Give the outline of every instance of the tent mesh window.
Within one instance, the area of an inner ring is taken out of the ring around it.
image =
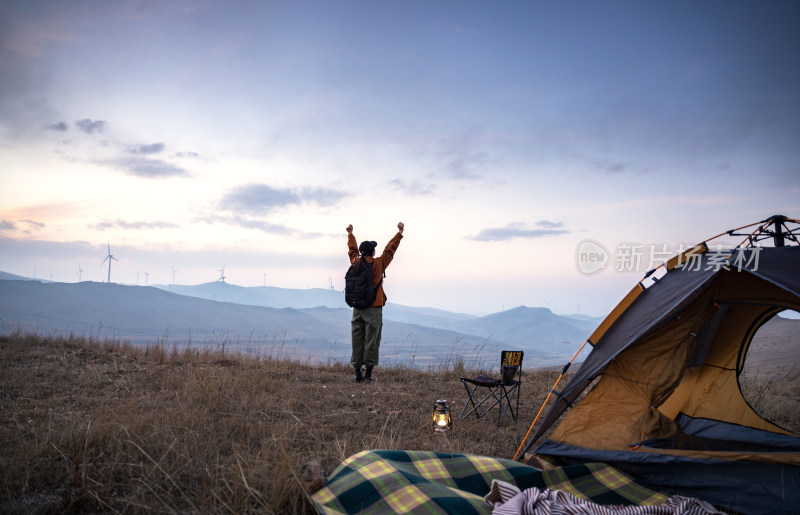
[[[792,310],[783,310],[758,328],[749,345],[739,377],[739,386],[746,401],[760,416],[785,429],[800,434],[800,369],[796,365],[796,357],[786,353],[800,348],[800,313]]]

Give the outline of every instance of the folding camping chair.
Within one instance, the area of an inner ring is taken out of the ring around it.
[[[499,427],[506,416],[516,421],[519,408],[519,396],[521,383],[523,351],[501,351],[501,377],[497,379],[480,375],[474,378],[460,378],[468,394],[468,399],[459,416],[459,421],[474,413],[478,419],[485,416],[491,422]],[[496,423],[489,413],[495,405],[500,407]]]

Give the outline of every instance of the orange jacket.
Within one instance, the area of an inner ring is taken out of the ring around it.
[[[373,271],[373,285],[377,285],[380,282],[375,300],[370,307],[381,307],[385,305],[387,301],[387,297],[384,291],[382,279],[385,270],[391,262],[403,236],[399,231],[387,244],[381,256],[376,258],[372,256],[363,256],[367,262],[372,263]],[[350,260],[350,264],[354,263],[359,256],[358,244],[354,235],[351,232],[348,236],[348,253]]]

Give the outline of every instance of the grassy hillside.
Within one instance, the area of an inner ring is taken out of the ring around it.
[[[156,288],[90,282],[70,283],[0,280],[0,335],[16,331],[59,336],[72,334],[100,339],[113,338],[139,344],[168,343],[214,346],[222,342],[248,352],[275,357],[280,353],[291,358],[315,363],[348,362],[350,355],[350,309],[319,306],[311,308],[279,308],[221,302],[173,293]],[[493,364],[502,348],[526,351],[528,365],[548,366],[561,365],[568,361],[594,329],[597,324],[556,315],[543,308],[518,308],[482,318],[447,313],[429,308],[414,308],[391,305],[385,309],[382,344],[382,360],[405,366],[414,365],[421,368],[437,367],[443,356],[456,355],[466,363],[485,367],[480,355],[490,356]],[[273,288],[290,307],[304,291]],[[203,292],[205,287],[236,291],[253,290],[220,283],[185,288]]]
[[[524,375],[520,422],[497,429],[485,420],[456,421],[450,436],[433,435],[430,412],[436,399],[447,398],[456,417],[467,398],[458,376],[467,373],[456,363],[446,363],[438,370],[425,372],[400,366],[375,368],[376,381],[369,384],[353,384],[350,368],[343,365],[311,365],[210,351],[187,351],[158,347],[141,348],[118,343],[102,344],[82,339],[33,337],[17,334],[0,338],[0,512],[103,511],[312,513],[298,471],[309,461],[318,461],[329,474],[344,458],[364,449],[407,449],[461,452],[512,458],[557,374],[551,371]]]
[[[160,346],[145,347],[75,338],[29,336],[18,333],[0,337],[0,513],[105,512],[155,512],[314,513],[303,486],[302,466],[316,460],[328,474],[345,458],[364,449],[398,449],[454,452],[512,458],[559,372],[555,371],[527,371],[523,377],[520,421],[497,428],[485,420],[456,420],[467,396],[458,377],[476,375],[477,371],[466,371],[458,360],[444,363],[438,369],[424,371],[404,366],[376,367],[374,383],[353,384],[350,367],[338,364],[314,365],[206,349],[187,350]],[[433,435],[430,411],[438,398],[448,399],[454,415],[454,428],[448,436]],[[775,396],[770,383],[759,386],[762,413],[774,411]],[[788,414],[787,426],[798,428],[798,411]],[[496,370],[483,370],[485,374],[496,375]]]

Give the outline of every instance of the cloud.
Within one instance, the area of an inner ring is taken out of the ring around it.
[[[620,173],[625,171],[627,166],[625,163],[621,162],[612,163],[605,166],[605,172],[608,174],[613,174]]]
[[[30,228],[36,228],[40,229],[45,227],[44,223],[28,219],[19,220],[19,222],[25,224],[29,227],[26,230],[18,226],[18,224],[11,220],[0,220],[0,231],[12,231],[23,230],[24,233],[30,233]]]
[[[436,189],[436,185],[432,183],[424,183],[418,180],[416,180],[409,182],[402,179],[395,179],[389,182],[389,185],[396,190],[413,196],[424,196],[433,195]]]
[[[130,145],[115,141],[103,141],[98,143],[102,146],[102,152],[110,156],[117,156],[104,159],[89,159],[93,164],[118,169],[129,175],[145,178],[162,178],[169,177],[190,176],[189,172],[182,167],[163,160],[150,157],[163,152],[166,146],[163,142],[137,145]],[[103,131],[106,125],[105,121],[84,119],[74,123],[84,132],[90,134]]]
[[[300,190],[300,194],[301,202],[306,203],[315,203],[321,206],[329,206],[334,205],[340,201],[345,196],[344,192],[339,191],[326,188],[321,188],[307,187]]]
[[[184,158],[198,158],[201,156],[196,152],[178,152],[173,155],[173,157]]]
[[[467,151],[451,152],[444,164],[444,169],[449,177],[455,179],[479,179],[483,176],[479,172],[485,169],[491,161],[487,153],[481,151],[477,152],[465,150]]]
[[[61,121],[48,126],[48,130],[50,130],[58,132],[64,132],[68,131],[68,126],[65,122]]]
[[[45,228],[45,224],[44,223],[29,219],[22,219],[24,220],[20,220],[20,221],[37,228]]]
[[[563,222],[554,222],[547,220],[542,220],[534,224],[538,227],[541,227],[547,229],[557,229],[563,227]]]
[[[252,183],[235,187],[223,196],[219,203],[221,211],[234,214],[224,214],[198,219],[207,223],[224,223],[230,225],[252,229],[271,234],[305,238],[316,238],[324,235],[320,233],[305,232],[280,224],[276,224],[264,219],[271,213],[285,207],[309,204],[315,204],[321,206],[333,206],[347,196],[344,192],[327,188],[313,187],[306,187],[297,189],[275,188],[264,184]]]
[[[189,174],[186,170],[182,168],[164,161],[139,157],[129,157],[113,160],[107,163],[108,165],[121,170],[130,175],[146,178],[158,178],[178,176],[188,176]]]
[[[550,236],[555,236],[569,233],[569,231],[564,229],[559,229],[564,225],[559,222],[552,222],[545,220],[536,223],[534,228],[529,228],[527,224],[523,223],[511,223],[504,227],[488,228],[481,231],[476,235],[467,238],[477,241],[503,241],[510,240],[514,238],[538,238]]]
[[[105,121],[99,120],[84,119],[74,122],[78,129],[88,134],[94,134],[95,132],[102,133],[107,125]]]
[[[324,235],[320,233],[311,233],[305,232],[280,224],[276,224],[260,219],[256,219],[239,215],[220,215],[216,216],[198,218],[193,221],[198,222],[202,222],[210,224],[222,223],[224,224],[257,230],[265,233],[277,235],[307,238],[316,238]]]
[[[180,228],[180,226],[174,223],[159,221],[152,222],[140,221],[127,221],[118,219],[115,221],[108,221],[95,224],[91,224],[87,227],[98,230],[119,229],[148,230],[159,229],[167,229]]]
[[[165,146],[163,143],[158,142],[158,143],[147,144],[132,148],[130,151],[135,154],[139,154],[148,155],[160,153],[164,150]]]
[[[284,189],[276,189],[266,185],[253,183],[236,187],[223,196],[220,202],[221,208],[225,210],[262,215],[267,214],[277,209],[289,206],[310,203],[326,206],[335,204],[346,195],[342,192],[325,188],[315,188],[309,187],[298,190]]]
[[[494,157],[489,153],[478,148],[481,142],[477,141],[478,137],[472,134],[464,134],[450,138],[445,138],[435,143],[439,147],[436,151],[438,163],[438,170],[433,174],[450,179],[459,180],[475,180],[483,178],[487,171],[502,165],[502,160]]]
[[[268,186],[261,184],[250,184],[237,187],[228,192],[222,199],[220,204],[223,209],[234,211],[242,211],[254,213],[266,213],[278,208],[299,203],[299,196],[290,190],[284,189],[274,189]]]
[[[106,244],[95,246],[83,241],[56,242],[52,241],[6,238],[0,238],[0,249],[3,259],[19,259],[24,260],[48,258],[69,260],[103,255],[106,249]],[[98,261],[103,258],[99,256]]]
[[[103,146],[104,152],[108,151],[120,157],[105,159],[95,159],[90,162],[103,166],[108,166],[122,171],[129,175],[146,178],[158,178],[182,176],[189,176],[190,174],[186,169],[166,161],[149,157],[163,152],[166,147],[165,143],[159,142],[137,145],[130,145],[113,141],[104,141],[99,143]],[[84,119],[74,122],[79,129],[88,134],[92,134],[96,132],[103,132],[106,126],[106,121]]]
[[[651,167],[640,166],[633,163],[622,161],[615,161],[603,159],[594,161],[590,164],[593,168],[601,171],[607,175],[615,175],[625,173],[640,175],[651,171]]]
[[[290,236],[296,235],[300,232],[285,225],[275,224],[262,220],[252,219],[236,215],[228,217],[220,217],[217,220],[228,224],[246,228],[258,230],[266,233]]]

